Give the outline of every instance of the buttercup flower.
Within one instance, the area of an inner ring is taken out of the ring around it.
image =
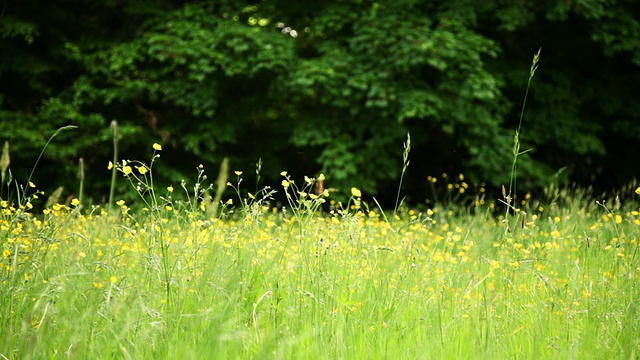
[[[361,192],[358,188],[352,187],[351,189],[351,193],[353,197],[361,197]]]
[[[159,151],[161,151],[162,150],[162,146],[160,144],[156,143],[155,142],[152,146],[154,150]]]

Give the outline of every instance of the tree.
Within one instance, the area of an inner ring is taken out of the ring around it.
[[[127,1],[90,2],[77,0],[58,4],[36,1],[7,5],[0,19],[0,45],[7,55],[0,62],[0,133],[12,142],[12,152],[21,165],[29,162],[56,126],[74,122],[81,129],[65,135],[47,153],[47,162],[39,175],[74,188],[69,178],[79,157],[86,158],[96,198],[104,197],[108,177],[101,171],[110,157],[109,123],[114,118],[120,122],[124,157],[144,159],[152,142],[159,141],[166,145],[160,174],[170,181],[190,177],[191,169],[201,162],[211,165],[231,156],[232,167],[247,169],[261,157],[265,162],[264,178],[274,180],[282,169],[301,176],[324,172],[333,187],[347,189],[355,185],[393,200],[401,165],[402,140],[411,131],[413,146],[408,190],[416,202],[425,198],[426,175],[447,171],[462,171],[497,188],[509,178],[512,143],[532,54],[543,47],[542,69],[536,75],[523,126],[522,146],[533,150],[519,160],[519,182],[524,190],[546,185],[558,169],[567,166],[573,179],[585,179],[594,167],[621,174],[606,186],[620,185],[634,175],[625,159],[640,135],[638,117],[640,113],[632,92],[638,81],[640,24],[634,18],[638,5],[624,1],[565,2],[379,1],[327,1],[305,4],[293,1],[141,2]],[[602,181],[597,172],[589,181]]]

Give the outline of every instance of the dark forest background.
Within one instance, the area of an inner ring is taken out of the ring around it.
[[[73,124],[80,128],[60,133],[47,148],[32,180],[48,194],[63,185],[68,193],[77,192],[79,159],[85,161],[85,194],[95,203],[107,200],[110,178],[106,165],[112,156],[111,120],[118,120],[121,158],[149,161],[154,141],[163,145],[160,160],[154,164],[154,177],[160,185],[195,180],[200,162],[213,180],[224,156],[231,160],[231,170],[243,170],[248,191],[255,190],[255,163],[262,159],[261,184],[279,184],[279,173],[285,169],[296,179],[325,173],[327,186],[343,190],[335,196],[346,196],[354,185],[392,207],[402,169],[403,142],[411,132],[412,146],[403,192],[413,204],[431,197],[427,177],[463,173],[470,184],[486,183],[487,190],[499,193],[500,185],[509,183],[514,132],[517,127],[533,55],[542,47],[540,66],[533,80],[521,129],[521,150],[530,150],[518,159],[518,190],[535,192],[552,183],[591,185],[604,192],[629,184],[639,174],[640,106],[640,2],[627,0],[557,0],[338,1],[261,0],[194,1],[84,0],[38,1],[0,0],[0,143],[10,142],[12,176],[24,182],[48,138],[61,126]],[[121,177],[117,195],[125,198],[128,188]]]

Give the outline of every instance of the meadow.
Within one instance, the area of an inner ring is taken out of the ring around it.
[[[254,194],[241,191],[241,172],[230,186],[237,196],[211,201],[201,166],[195,184],[156,189],[152,177],[151,165],[124,161],[114,165],[140,194],[136,205],[120,200],[112,211],[100,206],[83,207],[78,198],[65,205],[56,203],[36,213],[32,205],[45,196],[29,181],[17,203],[0,202],[0,358],[5,359],[77,358],[82,359],[220,359],[457,359],[606,358],[635,359],[640,352],[638,239],[640,234],[639,189],[626,189],[625,203],[615,199],[596,201],[581,190],[551,188],[543,200],[524,195],[517,205],[479,197],[462,207],[447,202],[418,210],[401,207],[395,211],[383,211],[363,200],[361,191],[354,187],[346,204],[332,202],[329,190],[313,191],[324,177],[293,179],[284,171],[280,192],[286,194],[287,204],[276,208],[270,200],[274,190],[266,188]],[[462,175],[448,188],[456,195],[466,187]]]

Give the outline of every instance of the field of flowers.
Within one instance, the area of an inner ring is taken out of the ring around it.
[[[16,205],[0,202],[0,355],[3,359],[82,358],[172,358],[189,359],[212,358],[394,358],[401,359],[466,358],[634,358],[640,354],[640,257],[637,252],[640,235],[640,214],[636,205],[582,200],[564,191],[547,203],[524,200],[516,211],[498,213],[493,204],[476,203],[465,210],[456,212],[445,207],[389,213],[367,209],[356,188],[346,210],[319,211],[327,192],[317,195],[298,188],[285,172],[282,185],[290,200],[288,208],[272,208],[266,200],[269,192],[248,195],[239,206],[220,209],[220,216],[212,217],[205,202],[172,202],[170,187],[164,196],[142,197],[149,206],[133,212],[123,200],[111,213],[101,208],[81,209],[77,200],[67,205],[56,204],[37,214],[30,213],[31,202]],[[123,161],[119,169],[128,176],[135,172]],[[306,178],[303,184],[309,188],[318,180]],[[148,175],[146,168],[138,168],[138,177]]]

